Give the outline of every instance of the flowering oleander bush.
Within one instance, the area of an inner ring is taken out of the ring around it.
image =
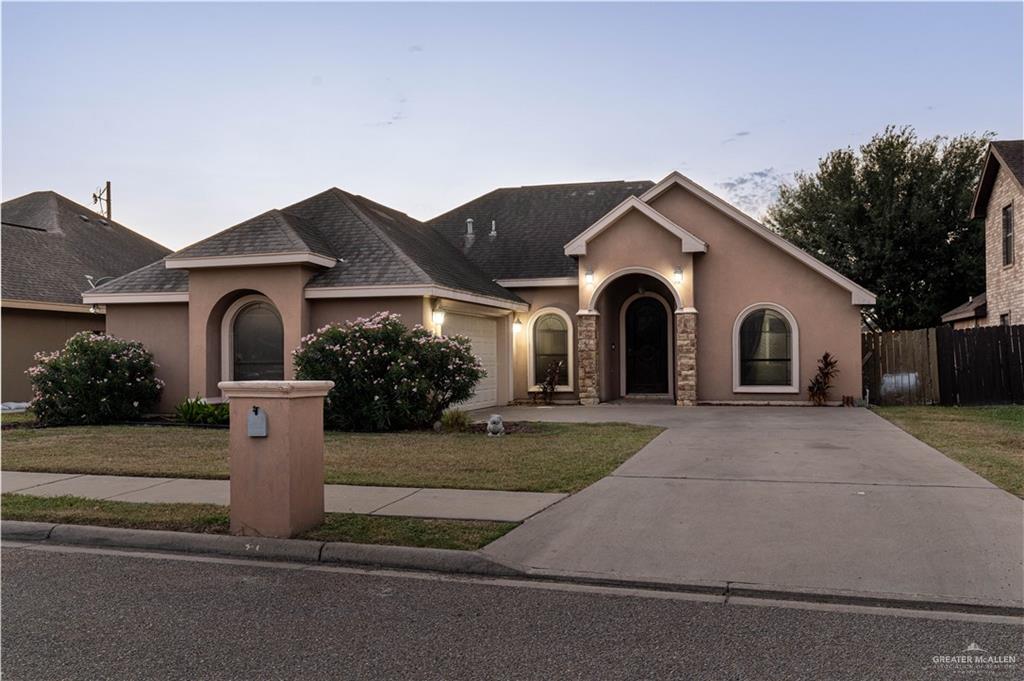
[[[156,365],[152,356],[141,343],[85,331],[73,335],[61,350],[49,353],[36,353],[37,364],[27,370],[34,392],[30,405],[40,423],[45,425],[98,424],[122,421],[139,417],[154,405],[164,384],[155,374]]]
[[[439,419],[449,405],[468,399],[477,383],[485,374],[478,359],[472,354],[470,340],[461,336],[435,336],[419,325],[410,329],[403,325],[397,315],[382,311],[368,319],[362,318],[343,324],[329,324],[304,337],[293,355],[297,378],[308,380],[333,380],[336,384],[325,399],[325,425],[330,428],[367,431],[387,431],[429,426]]]

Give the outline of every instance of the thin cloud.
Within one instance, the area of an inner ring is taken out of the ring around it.
[[[735,133],[730,137],[722,141],[721,144],[727,144],[738,140],[751,134],[751,131],[740,131]]]
[[[726,180],[718,184],[729,201],[741,210],[760,220],[778,197],[779,187],[792,179],[792,175],[770,167],[740,175]]]

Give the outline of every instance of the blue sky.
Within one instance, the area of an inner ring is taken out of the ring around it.
[[[814,167],[818,158],[833,148],[860,144],[889,123],[914,125],[922,135],[993,131],[1003,138],[1022,138],[1024,72],[1021,3],[987,4],[212,4],[2,4],[3,199],[51,188],[83,203],[104,179],[114,184],[114,218],[175,249],[273,207],[286,205],[334,185],[362,194],[424,220],[498,186],[610,179],[659,179],[674,168],[757,214],[780,178]]]

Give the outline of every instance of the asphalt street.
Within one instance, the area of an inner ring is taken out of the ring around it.
[[[1021,655],[1021,628],[1011,618],[941,615],[876,614],[865,609],[834,606],[778,607],[671,594],[378,572],[192,557],[8,544],[2,553],[2,673],[4,679],[440,679],[931,679],[974,678],[935,661],[935,656],[956,655],[973,644],[995,655]],[[980,678],[1020,678],[1024,670],[1020,663],[985,672]]]

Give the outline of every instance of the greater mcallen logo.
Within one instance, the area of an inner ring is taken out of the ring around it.
[[[932,657],[933,663],[946,669],[967,672],[975,672],[1005,670],[1016,665],[1018,661],[1018,655],[995,655],[980,646],[976,642],[972,642],[957,655],[937,655]]]

